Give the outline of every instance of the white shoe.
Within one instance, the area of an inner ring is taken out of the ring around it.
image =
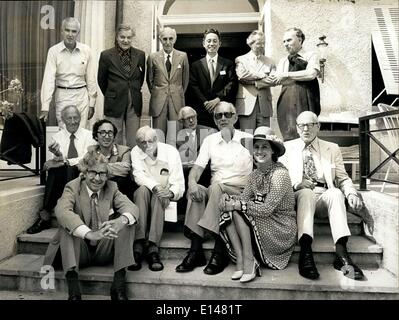
[[[243,270],[239,270],[235,272],[234,272],[231,277],[232,280],[238,280],[242,277],[244,273]]]
[[[240,282],[243,283],[249,282],[253,280],[257,276],[261,277],[261,272],[259,263],[258,263],[255,258],[253,268],[253,272],[250,274],[243,274],[241,278],[240,277]]]

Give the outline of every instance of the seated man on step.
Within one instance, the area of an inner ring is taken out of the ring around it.
[[[333,265],[335,269],[342,271],[345,276],[357,280],[364,280],[363,271],[353,263],[347,251],[346,245],[351,234],[347,222],[345,199],[353,210],[358,211],[363,207],[363,203],[353,185],[352,181],[346,173],[341,152],[337,144],[322,140],[317,137],[320,127],[317,115],[309,111],[303,111],[296,119],[298,133],[300,138],[285,142],[286,154],[280,159],[288,168],[295,194],[297,209],[298,239],[301,248],[298,265],[300,275],[309,279],[316,279],[320,277],[314,261],[311,246],[313,239],[314,217],[315,213],[321,215],[324,211],[328,213],[332,235],[335,244],[336,256]]]

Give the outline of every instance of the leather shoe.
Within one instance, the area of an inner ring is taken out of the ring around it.
[[[365,280],[365,277],[361,269],[356,265],[353,262],[349,256],[343,257],[345,256],[340,256],[336,255],[333,265],[335,269],[343,272],[344,276],[354,280]]]
[[[163,270],[164,267],[162,263],[158,252],[153,252],[147,255],[147,261],[149,265],[149,269],[152,271],[159,271]]]
[[[72,295],[68,297],[68,300],[71,301],[78,300],[82,300],[81,295]]]
[[[299,274],[304,277],[308,279],[314,280],[318,279],[320,275],[319,274],[314,261],[313,254],[311,249],[307,249],[303,250],[301,248],[298,264]]]
[[[187,255],[183,260],[182,263],[177,266],[175,270],[177,272],[188,272],[194,270],[195,267],[202,266],[206,265],[206,259],[204,254],[202,250],[201,252],[195,251],[189,251]]]
[[[111,300],[118,301],[127,301],[128,299],[127,294],[126,296],[126,291],[123,289],[115,290],[111,289]]]
[[[143,258],[142,254],[138,252],[134,252],[134,255],[135,263],[129,266],[127,269],[131,271],[137,271],[141,269],[142,267],[142,262]]]
[[[40,232],[51,227],[51,221],[49,220],[47,221],[40,218],[38,218],[34,224],[29,228],[27,229],[27,233],[30,234],[35,234]]]
[[[212,256],[211,256],[210,260],[204,270],[204,273],[210,275],[214,275],[219,273],[223,271],[224,269],[228,264],[228,258],[223,255],[219,253],[213,252]]]

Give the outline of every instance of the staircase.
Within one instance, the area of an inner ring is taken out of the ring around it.
[[[162,300],[175,299],[179,300],[194,299],[204,300],[221,299],[231,300],[252,299],[299,299],[303,300],[314,299],[398,299],[398,278],[381,267],[383,249],[365,237],[361,220],[356,216],[348,213],[348,221],[352,235],[348,243],[348,249],[354,262],[362,268],[367,278],[367,281],[355,281],[344,277],[340,271],[335,270],[332,266],[335,253],[328,219],[315,219],[315,240],[313,244],[314,257],[320,274],[320,279],[315,281],[305,279],[298,274],[297,264],[299,252],[297,245],[287,269],[279,271],[262,268],[262,277],[246,284],[230,280],[230,275],[236,270],[232,262],[221,274],[210,276],[202,273],[203,266],[188,273],[177,273],[173,270],[182,260],[191,244],[178,230],[181,226],[166,225],[161,247],[161,255],[165,268],[160,272],[151,272],[145,262],[141,271],[127,271],[128,293],[129,299],[158,299]],[[15,290],[37,292],[40,300],[40,294],[48,294],[52,292],[57,299],[67,298],[67,288],[62,270],[55,270],[55,288],[47,290],[41,288],[42,275],[40,271],[47,246],[57,228],[53,228],[34,235],[24,234],[19,235],[17,241],[18,251],[16,255],[0,262],[0,290]],[[111,265],[104,267],[92,267],[80,270],[80,276],[83,293],[87,298],[100,297],[107,298],[112,280],[113,272]],[[213,244],[210,240],[203,245],[208,259]]]

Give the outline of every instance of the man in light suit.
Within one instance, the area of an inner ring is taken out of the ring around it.
[[[321,140],[317,137],[320,127],[316,113],[304,110],[296,119],[298,133],[300,138],[285,142],[286,154],[280,159],[288,168],[295,193],[297,208],[298,238],[301,249],[298,265],[300,274],[304,277],[310,279],[318,279],[319,275],[313,257],[311,246],[313,238],[313,222],[315,213],[319,215],[328,212],[332,236],[335,244],[336,254],[334,268],[342,271],[345,276],[357,280],[364,280],[363,271],[353,263],[347,251],[346,245],[350,234],[347,222],[345,199],[353,210],[359,211],[364,205],[345,170],[341,152],[337,144]]]
[[[149,113],[153,118],[153,128],[162,130],[166,137],[168,129],[173,131],[168,134],[175,137],[179,110],[185,106],[185,92],[187,88],[189,80],[189,64],[186,52],[179,51],[173,48],[177,38],[175,29],[167,27],[161,30],[159,38],[164,49],[150,54],[147,61],[147,84],[151,94],[149,108]]]
[[[203,46],[206,51],[206,56],[192,64],[190,71],[190,84],[189,82],[190,93],[193,97],[193,107],[196,111],[198,115],[198,123],[210,127],[217,128],[213,118],[213,113],[216,106],[220,101],[231,102],[234,106],[237,89],[237,79],[234,62],[219,56],[218,51],[221,45],[220,33],[215,29],[210,29],[205,31],[203,38]]]
[[[127,300],[126,291],[126,267],[134,264],[134,257],[131,249],[134,241],[134,230],[133,226],[137,221],[139,215],[137,207],[124,195],[118,189],[116,183],[108,180],[107,158],[94,150],[85,154],[80,166],[83,175],[68,183],[55,209],[55,213],[60,227],[58,232],[50,244],[45,257],[44,264],[51,264],[58,250],[61,250],[62,263],[68,286],[69,300],[81,300],[81,293],[78,275],[79,268],[92,265],[105,265],[113,261],[114,269],[114,278],[111,288],[111,300]]]
[[[260,126],[266,126],[270,127],[270,118],[273,112],[272,107],[272,96],[269,88],[274,85],[273,81],[269,78],[269,73],[275,70],[275,65],[273,61],[264,55],[265,36],[263,32],[256,30],[251,33],[247,39],[247,43],[251,50],[247,54],[237,57],[235,61],[236,65],[236,71],[239,82],[235,106],[239,119],[241,130],[250,129],[254,129]]]
[[[100,56],[97,81],[104,96],[104,114],[105,118],[111,121],[117,128],[118,133],[115,141],[117,144],[126,145],[131,147],[135,146],[135,135],[140,125],[140,119],[142,111],[142,87],[145,75],[145,53],[142,51],[131,46],[132,40],[135,35],[134,31],[130,26],[122,24],[118,26],[116,33],[115,47],[109,49],[102,52]],[[125,136],[126,143],[123,141]]]

